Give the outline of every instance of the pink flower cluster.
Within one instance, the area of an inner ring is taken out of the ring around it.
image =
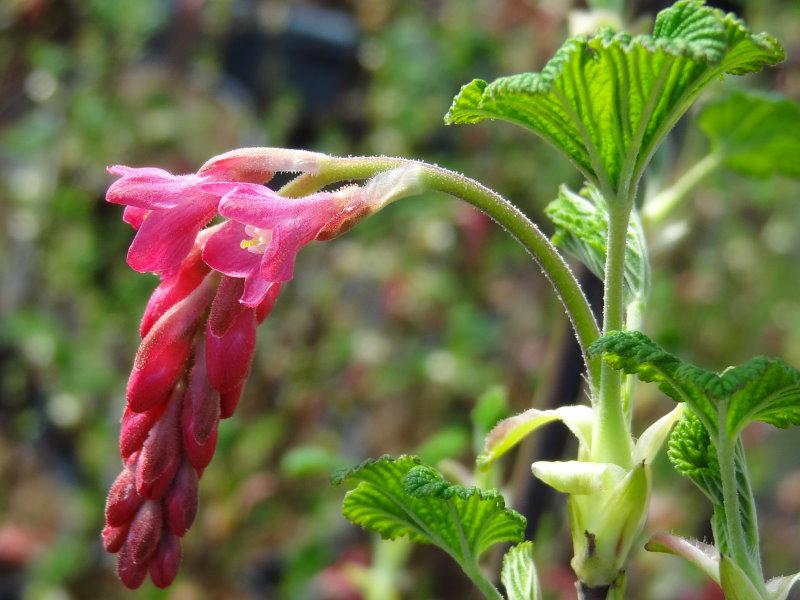
[[[312,152],[265,148],[235,150],[209,160],[196,174],[174,175],[156,168],[110,167],[109,172],[119,177],[108,189],[106,201],[126,206],[122,218],[137,231],[128,253],[128,264],[137,271],[157,273],[161,279],[147,305],[140,326],[141,341],[128,382],[120,438],[123,469],[110,488],[105,511],[106,525],[102,534],[105,550],[118,554],[118,574],[125,585],[135,590],[149,574],[156,586],[167,587],[176,576],[181,558],[180,539],[192,525],[198,507],[198,480],[214,454],[219,420],[232,416],[251,366],[258,326],[269,314],[284,283],[292,278],[296,253],[310,241],[332,239],[388,202],[419,190],[419,173],[408,169],[381,173],[362,186],[351,185],[332,192],[322,192],[296,199],[282,197],[265,185],[278,171],[313,173],[330,157]]]

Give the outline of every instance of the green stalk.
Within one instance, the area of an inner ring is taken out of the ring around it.
[[[726,527],[732,558],[738,567],[744,571],[755,587],[767,597],[760,565],[754,561],[749,551],[745,534],[741,519],[740,502],[736,475],[734,442],[723,428],[717,433],[716,446],[722,485],[723,499]],[[725,408],[721,407],[718,423],[722,424],[726,422]]]
[[[683,201],[691,190],[701,181],[720,166],[722,158],[719,154],[712,152],[696,163],[689,169],[670,187],[660,192],[647,202],[643,211],[645,221],[649,227],[663,222]]]
[[[503,597],[497,589],[481,572],[477,564],[473,563],[469,565],[461,564],[462,569],[474,584],[488,600],[504,600]]]
[[[599,329],[587,300],[570,268],[550,241],[528,217],[502,196],[472,179],[446,169],[410,159],[379,157],[351,157],[347,158],[334,158],[322,163],[318,173],[303,175],[290,182],[280,190],[280,194],[292,197],[303,196],[314,192],[327,185],[342,181],[367,178],[379,172],[398,167],[413,166],[421,169],[424,182],[428,188],[446,193],[466,201],[484,212],[504,228],[524,247],[529,251],[553,286],[566,311],[575,331],[587,368],[589,379],[593,390],[600,380],[601,364],[600,358],[588,359],[587,347],[599,337]]]
[[[597,418],[593,433],[592,452],[592,460],[599,462],[611,462],[627,469],[631,469],[632,443],[622,401],[622,374],[604,362],[601,367],[599,396],[595,406]],[[609,215],[608,247],[605,271],[604,290],[603,334],[625,328],[624,273],[628,223],[632,205],[630,201],[623,203],[608,201]]]

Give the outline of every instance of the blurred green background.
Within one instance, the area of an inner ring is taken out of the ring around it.
[[[538,69],[566,37],[570,10],[586,5],[556,0],[371,0],[289,2],[261,0],[1,0],[0,5],[0,600],[122,597],[359,599],[359,565],[382,565],[398,598],[472,598],[466,578],[437,550],[378,544],[338,515],[342,492],[327,483],[332,469],[385,453],[418,452],[431,463],[450,458],[470,466],[482,418],[469,417],[477,399],[493,388],[483,405],[493,416],[559,401],[559,368],[570,354],[564,317],[548,286],[526,254],[488,220],[452,199],[430,195],[397,203],[340,240],[304,249],[293,281],[260,332],[255,366],[236,416],[222,424],[217,454],[201,481],[200,513],[185,541],[182,571],[171,590],[124,591],[99,541],[105,492],[120,467],[116,444],[127,375],[136,348],[138,319],[156,279],[130,271],[123,258],[132,236],[117,207],[105,204],[106,165],[160,166],[175,172],[192,172],[210,156],[235,147],[257,145],[302,147],[337,154],[388,154],[422,158],[466,173],[505,194],[551,232],[542,211],[562,182],[582,183],[566,161],[521,129],[502,124],[446,129],[441,121],[457,88],[471,79]],[[760,353],[779,355],[800,366],[800,183],[786,179],[750,180],[722,170],[706,180],[662,231],[652,233],[654,286],[643,328],[667,347],[707,367],[722,368]],[[800,449],[796,431],[747,430],[768,574],[796,572],[800,564]],[[506,496],[536,524],[536,555],[545,588],[552,598],[574,598],[563,501],[531,485],[527,467],[532,457],[563,452],[563,436],[558,431],[523,449],[508,469]],[[800,100],[800,1],[753,0],[723,4],[783,41],[790,59],[768,73],[715,85],[705,100],[733,86],[769,88]],[[649,527],[708,538],[709,507],[690,483],[675,476],[663,456],[658,466]],[[722,597],[696,572],[673,558],[639,552],[632,567],[630,598],[698,600]],[[667,183],[708,151],[691,114],[681,123],[651,168],[650,184]],[[651,420],[670,405],[652,386],[639,386],[636,417]],[[667,3],[630,1],[628,17],[639,28]]]

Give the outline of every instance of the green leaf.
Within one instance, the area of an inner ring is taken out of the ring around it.
[[[757,357],[740,366],[729,368],[720,374],[710,372],[685,362],[664,350],[642,333],[634,331],[610,333],[594,343],[588,350],[591,357],[603,353],[605,360],[614,367],[630,374],[637,374],[641,380],[658,383],[661,390],[676,401],[687,403],[714,436],[720,425],[733,438],[751,421],[761,421],[783,428],[793,425],[800,425],[800,371],[777,358]]]
[[[607,203],[597,188],[591,184],[587,184],[577,195],[564,185],[560,187],[558,197],[546,207],[545,212],[557,227],[552,243],[573,255],[584,264],[599,278],[603,281],[607,251],[607,235],[609,219]],[[624,282],[628,302],[647,295],[650,284],[650,272],[646,241],[640,220],[634,217],[629,223],[627,235]]]
[[[497,423],[509,414],[508,399],[507,390],[502,386],[497,385],[488,389],[480,395],[470,415],[473,426],[474,444],[476,452],[480,451],[480,447],[483,443],[486,436]]]
[[[579,443],[579,455],[588,454],[592,436],[592,426],[594,419],[594,414],[591,408],[581,405],[570,405],[548,410],[530,409],[519,414],[505,419],[496,425],[489,434],[486,439],[483,451],[478,457],[476,461],[480,469],[486,469],[493,463],[513,448],[526,437],[541,426],[559,420],[563,422],[578,439]]]
[[[798,573],[793,575],[780,577],[776,577],[767,582],[767,588],[770,600],[787,600],[790,593],[797,582],[800,581],[800,573]]]
[[[488,85],[484,80],[475,80],[461,88],[445,118],[446,123],[474,123],[487,119],[501,119],[529,128],[566,154],[579,169],[605,193],[628,192],[638,179],[656,148],[703,88],[723,74],[744,74],[782,61],[785,53],[776,40],[765,34],[752,35],[740,19],[707,6],[698,0],[684,0],[658,14],[652,34],[635,36],[606,30],[592,36],[578,36],[568,39],[539,73],[526,73],[501,78]]]
[[[741,569],[737,566],[735,562],[723,554],[720,564],[720,581],[726,600],[766,600],[762,594],[757,590],[753,583]]]
[[[511,548],[505,555],[502,562],[501,579],[506,591],[507,600],[540,600],[541,592],[536,569],[533,559],[533,544],[529,540]]]
[[[725,516],[722,481],[717,450],[704,425],[692,412],[686,411],[683,418],[673,430],[668,446],[668,456],[674,468],[681,474],[692,480],[707,497],[713,506],[712,528],[717,546],[722,553],[730,553],[731,542],[728,538]],[[758,551],[758,539],[757,520],[748,479],[745,456],[741,441],[737,440],[734,457],[734,465],[736,476],[736,491],[738,495],[739,519],[746,536],[746,541],[749,551],[755,556]]]
[[[800,425],[800,372],[780,359],[761,357],[757,357],[740,366],[728,369],[721,376],[721,389],[729,394],[726,428],[730,435],[738,434],[746,425],[753,421],[762,421],[783,429],[791,425]]]
[[[467,571],[490,546],[502,542],[520,542],[523,538],[526,524],[525,517],[506,507],[502,495],[494,490],[484,491],[477,488],[454,485],[446,481],[432,468],[421,464],[418,458],[410,456],[391,457],[385,456],[378,459],[370,459],[351,469],[333,474],[334,485],[350,480],[359,484],[345,495],[342,512],[346,518],[365,529],[379,533],[385,540],[405,536],[416,542],[437,545],[453,557]]]
[[[611,332],[593,343],[588,350],[591,357],[602,354],[605,361],[615,368],[623,371],[628,374],[636,374],[641,381],[658,383],[660,390],[677,402],[685,402],[699,416],[704,418],[704,423],[716,432],[716,409],[706,394],[707,390],[715,385],[719,378],[716,374],[694,366],[669,353],[642,333],[637,331],[626,331],[622,332]]]
[[[701,569],[709,578],[718,583],[720,579],[719,569],[720,553],[715,547],[697,540],[692,540],[666,533],[660,532],[653,535],[645,546],[647,551],[666,553],[681,557]]]
[[[671,411],[650,425],[646,429],[638,439],[634,447],[633,454],[633,464],[651,464],[664,443],[669,436],[671,431],[676,423],[681,419],[685,408],[680,404]]]
[[[719,374],[709,372],[684,362],[670,354],[639,332],[613,332],[591,345],[589,355],[601,353],[611,365],[628,373],[635,373],[643,380],[657,382],[663,391],[679,402],[685,402],[687,409],[682,420],[675,428],[670,438],[668,455],[676,470],[691,479],[710,500],[714,509],[712,527],[717,545],[722,553],[734,557],[739,568],[744,570],[755,584],[762,587],[757,520],[740,433],[748,423],[758,420],[782,427],[800,423],[800,372],[778,359],[757,357],[737,367],[729,368]]]
[[[680,422],[674,428],[668,443],[668,457],[674,468],[681,474],[693,481],[715,506],[722,504],[723,500],[721,479],[718,461],[715,448],[703,423],[692,412],[687,411]]]
[[[777,94],[751,91],[736,91],[721,99],[705,104],[698,118],[699,125],[711,142],[713,152],[720,156],[725,166],[741,174],[758,177],[766,177],[779,174],[791,177],[800,177],[800,104]]]
[[[537,461],[532,464],[532,471],[535,476],[559,492],[571,495],[587,495],[596,494],[606,489],[613,489],[624,479],[627,473],[624,469],[612,463],[598,463],[578,461]]]

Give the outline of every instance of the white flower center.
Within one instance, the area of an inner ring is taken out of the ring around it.
[[[260,229],[250,225],[246,225],[245,228],[245,232],[250,238],[242,240],[240,243],[240,247],[247,250],[249,252],[257,254],[264,254],[272,237],[272,230],[268,229]]]

